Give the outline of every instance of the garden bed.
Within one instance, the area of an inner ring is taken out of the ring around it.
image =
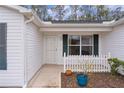
[[[88,81],[89,79],[87,86],[85,87],[90,88],[124,88],[124,76],[118,75],[112,75],[109,73],[88,73]],[[67,76],[63,73],[61,73],[61,87],[64,88],[80,88],[82,87],[78,86],[76,78],[76,75],[79,73],[73,73],[73,75],[71,76]]]

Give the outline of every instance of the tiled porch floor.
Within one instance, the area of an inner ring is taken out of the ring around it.
[[[60,76],[61,78],[61,72],[63,72],[63,66],[61,65],[57,65],[47,64],[45,65],[41,68],[39,72],[37,72],[37,73],[32,79],[29,83],[27,87],[32,88],[43,88],[41,87],[45,88],[46,86],[46,88],[51,87],[61,87],[61,81]]]

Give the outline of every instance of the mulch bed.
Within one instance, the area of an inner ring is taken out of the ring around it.
[[[124,88],[124,76],[118,75],[112,75],[109,73],[88,73],[88,81],[89,79],[87,86],[83,88],[123,88]],[[63,73],[61,73],[61,87],[64,88],[81,88],[83,87],[78,86],[76,78],[76,75],[79,73],[73,73],[73,75],[71,76],[67,76]]]

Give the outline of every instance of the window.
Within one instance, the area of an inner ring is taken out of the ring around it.
[[[68,43],[69,47],[69,55],[80,55],[80,36],[69,36],[69,45]]]
[[[84,36],[76,35],[69,35],[68,44],[68,54],[71,55],[92,55],[93,53],[92,49],[93,51],[93,36],[89,35],[85,36],[87,35]]]
[[[81,36],[81,55],[92,55],[92,51],[93,45],[92,40],[93,42],[92,37],[93,36]]]
[[[6,37],[7,29],[7,24],[5,23],[0,23],[0,70],[6,70],[7,65],[6,64],[7,53],[6,52],[6,41],[7,35]]]

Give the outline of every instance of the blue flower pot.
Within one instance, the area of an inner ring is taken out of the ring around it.
[[[77,82],[79,86],[83,87],[87,85],[88,81],[88,76],[83,74],[77,74]]]

